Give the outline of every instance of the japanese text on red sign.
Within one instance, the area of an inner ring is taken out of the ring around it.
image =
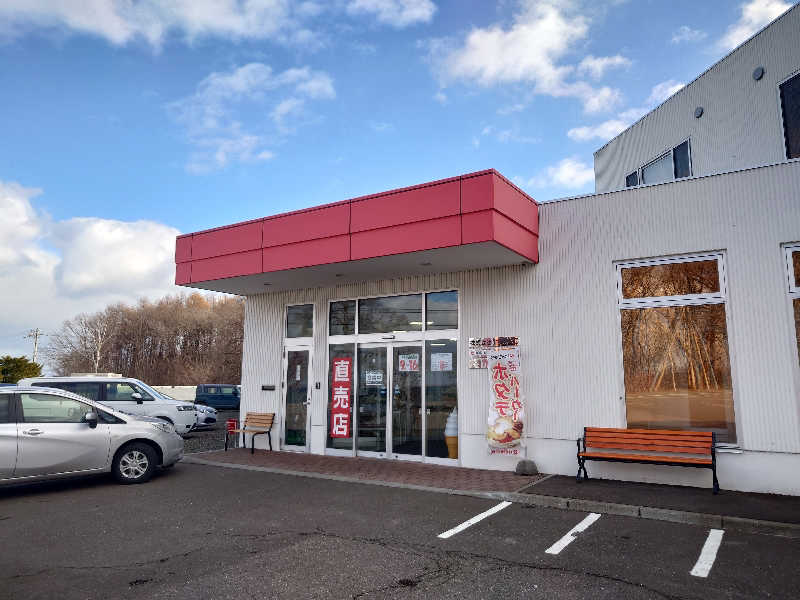
[[[352,357],[341,357],[332,360],[333,381],[331,399],[330,420],[330,437],[335,438],[339,437],[350,438],[350,406],[352,382]]]

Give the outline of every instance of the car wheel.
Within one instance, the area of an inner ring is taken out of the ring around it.
[[[157,467],[158,459],[156,452],[152,447],[144,443],[132,443],[122,448],[115,456],[112,467],[112,473],[118,482],[124,484],[134,484],[147,482],[153,475]]]

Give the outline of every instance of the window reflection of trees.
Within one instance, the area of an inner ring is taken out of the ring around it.
[[[672,296],[680,296],[692,294],[703,294],[719,292],[720,288],[717,261],[712,259],[686,262],[661,264],[657,265],[627,268],[622,269],[623,298],[638,298]]]
[[[735,441],[735,428],[725,308],[725,303],[679,306],[643,307],[635,302],[622,307],[621,320],[626,400],[628,427],[698,429],[717,430],[720,441]],[[623,298],[643,298],[697,294],[716,294],[721,292],[717,260],[702,260],[622,269]]]

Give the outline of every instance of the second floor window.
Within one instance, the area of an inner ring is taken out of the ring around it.
[[[784,132],[784,136],[787,159],[800,158],[800,72],[780,85],[780,95]]]
[[[689,141],[688,139],[636,171],[626,176],[626,188],[641,184],[653,184],[688,177],[692,174],[691,169],[691,158]]]

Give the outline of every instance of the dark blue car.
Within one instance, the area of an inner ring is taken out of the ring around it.
[[[202,384],[197,386],[196,393],[195,402],[199,404],[204,404],[216,409],[231,410],[238,410],[240,402],[240,386],[229,384]]]

